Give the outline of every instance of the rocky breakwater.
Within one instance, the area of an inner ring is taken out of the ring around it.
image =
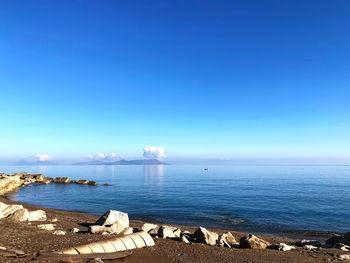
[[[76,183],[77,184],[84,184],[93,186],[97,186],[99,184],[94,181],[82,180],[78,180],[74,181],[67,177],[58,177],[56,178],[46,177],[42,174],[30,174],[26,172],[18,173],[10,174],[0,173],[0,195],[4,195],[20,187],[36,183],[45,184],[55,183],[62,184]]]

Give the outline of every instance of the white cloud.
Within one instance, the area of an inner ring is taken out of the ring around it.
[[[114,160],[123,159],[123,156],[117,156],[115,152],[110,153],[112,154],[108,154],[97,152],[99,153],[93,154],[87,154],[86,157],[87,159],[94,160],[103,160],[110,161]]]
[[[53,159],[53,156],[51,156],[47,154],[37,154],[33,156],[39,160],[37,161],[48,161]]]
[[[145,146],[143,156],[146,158],[153,159],[157,159],[166,158],[165,151],[163,147],[157,146]]]

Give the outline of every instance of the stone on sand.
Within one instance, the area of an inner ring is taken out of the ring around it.
[[[11,219],[15,221],[21,221],[19,222],[27,221],[27,220],[29,216],[29,211],[27,209],[23,208],[18,210],[10,216]]]
[[[218,239],[218,235],[217,233],[208,231],[207,229],[203,227],[199,227],[194,233],[194,238],[195,238],[197,242],[204,243],[210,245],[216,245],[216,243]]]
[[[152,230],[157,228],[158,226],[155,224],[148,223],[144,223],[142,227],[141,228],[142,230],[148,233],[152,231]]]
[[[127,213],[124,213],[119,211],[113,210],[109,210],[104,214],[96,221],[96,225],[105,226],[112,225],[119,221],[120,225],[124,226],[124,228],[129,227],[129,218]]]
[[[230,247],[235,245],[239,245],[239,244],[234,237],[230,231],[219,236],[219,241],[218,239],[219,245],[219,246],[223,247],[226,246]]]
[[[52,224],[40,224],[42,225],[37,225],[38,228],[42,230],[44,230],[51,231],[55,229],[54,225]]]
[[[46,212],[42,210],[34,210],[36,211],[31,211],[30,210],[29,215],[27,220],[30,221],[46,221],[47,219]]]
[[[265,249],[266,247],[271,245],[270,243],[264,240],[259,238],[252,234],[247,235],[249,236],[243,236],[240,240],[240,247],[243,248],[261,249]]]

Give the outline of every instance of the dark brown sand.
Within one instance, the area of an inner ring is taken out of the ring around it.
[[[156,245],[153,247],[149,247],[133,250],[132,255],[121,259],[103,260],[105,262],[117,262],[134,263],[145,262],[149,263],[172,262],[191,262],[195,263],[199,262],[232,263],[238,262],[251,263],[278,263],[293,262],[297,263],[306,262],[313,262],[317,263],[335,261],[334,255],[347,254],[337,249],[320,249],[319,251],[311,252],[298,248],[295,250],[285,252],[268,249],[263,250],[251,249],[223,248],[196,243],[186,244],[180,241],[169,239],[158,239],[154,238]],[[32,210],[37,209],[41,209],[46,211],[49,220],[57,217],[56,230],[64,230],[68,233],[63,236],[57,236],[48,231],[38,229],[36,225],[41,224],[46,222],[33,222],[29,225],[28,222],[15,222],[10,219],[0,219],[0,245],[9,249],[18,249],[22,250],[26,253],[25,257],[19,258],[15,258],[5,257],[0,255],[0,262],[86,262],[86,259],[70,261],[59,259],[45,259],[33,261],[38,253],[42,253],[49,252],[111,238],[111,236],[105,235],[85,233],[72,233],[67,231],[74,227],[87,231],[88,229],[87,225],[96,221],[98,217],[93,215],[45,208],[23,204],[25,208]],[[283,238],[259,236],[273,243],[278,242],[285,242],[289,243],[293,240]],[[17,203],[0,196],[0,201],[8,204]],[[244,233],[231,231],[238,241]],[[179,228],[193,232],[195,227],[178,226]],[[141,223],[131,222],[132,227],[140,228]],[[224,230],[211,228],[210,230],[218,232],[224,232]]]

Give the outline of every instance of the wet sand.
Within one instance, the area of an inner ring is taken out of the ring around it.
[[[117,262],[134,263],[145,262],[149,263],[172,262],[216,262],[228,262],[232,263],[239,262],[252,263],[283,262],[316,262],[314,263],[336,261],[333,256],[347,253],[336,249],[324,249],[322,248],[318,251],[307,251],[301,248],[294,250],[285,252],[268,249],[261,250],[253,249],[226,248],[195,243],[187,244],[180,241],[169,239],[160,239],[154,238],[155,242],[155,246],[132,250],[132,255],[121,259],[103,260],[105,262]],[[0,246],[10,249],[18,249],[22,250],[26,253],[25,257],[19,258],[12,258],[0,256],[0,262],[31,262],[38,254],[48,252],[55,251],[74,246],[109,239],[115,236],[86,233],[72,233],[67,230],[76,227],[83,231],[88,231],[88,225],[95,222],[98,218],[98,216],[82,213],[65,211],[46,208],[23,204],[24,207],[31,210],[40,209],[46,211],[48,219],[58,218],[55,229],[67,231],[64,236],[57,236],[48,231],[38,229],[36,226],[45,222],[15,222],[10,219],[6,218],[0,220]],[[292,239],[280,237],[258,236],[272,243],[277,243],[281,242],[292,243]],[[86,259],[72,261],[51,259],[42,259],[34,262],[86,262]],[[237,240],[246,233],[230,231]],[[0,197],[0,201],[9,204],[19,203],[7,199],[4,197]],[[135,228],[140,228],[143,223],[130,221],[130,225]],[[177,226],[182,230],[194,231],[197,227]],[[228,232],[222,229],[207,228],[218,233]]]

